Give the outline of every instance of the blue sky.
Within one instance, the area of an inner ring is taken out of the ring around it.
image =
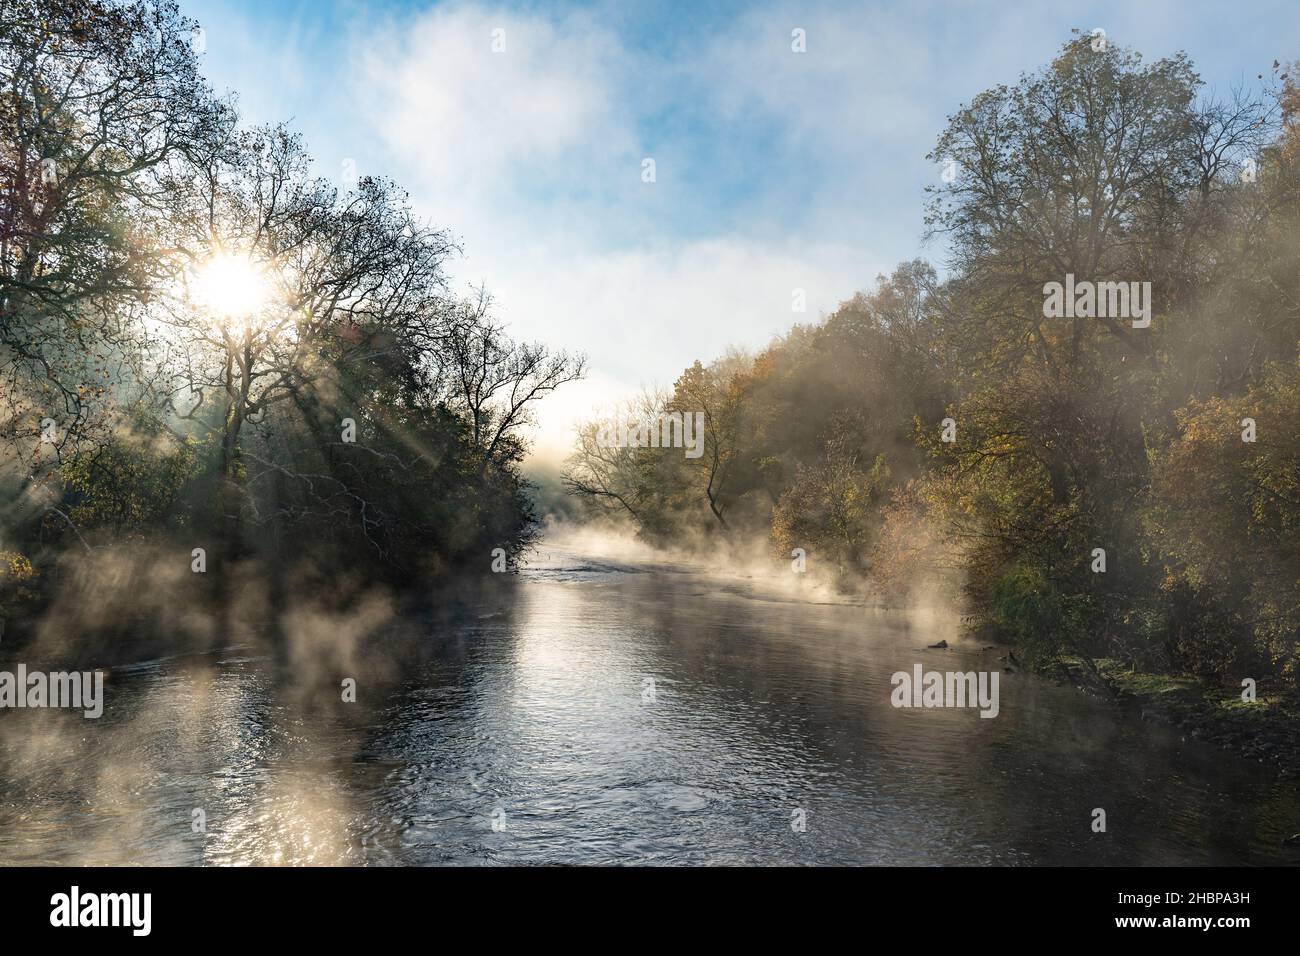
[[[293,120],[326,177],[341,178],[349,160],[359,172],[389,175],[408,188],[420,214],[460,236],[466,254],[450,266],[458,287],[485,284],[514,333],[590,354],[591,379],[546,403],[537,439],[543,457],[561,456],[574,418],[644,386],[667,385],[694,359],[710,360],[730,346],[760,347],[795,322],[815,319],[902,259],[943,254],[921,245],[923,190],[939,173],[925,158],[949,115],[975,94],[1047,63],[1074,28],[1104,29],[1110,42],[1137,48],[1149,61],[1185,49],[1210,88],[1223,91],[1300,55],[1300,3],[1284,2],[963,3],[578,3],[514,4],[273,0],[181,0],[183,10],[203,25],[205,71],[218,88],[236,91],[251,122]],[[791,52],[791,30],[805,30],[807,53]],[[807,313],[792,312],[792,289],[806,290]],[[642,183],[642,160],[655,159],[656,182]],[[494,29],[505,48],[492,51]]]

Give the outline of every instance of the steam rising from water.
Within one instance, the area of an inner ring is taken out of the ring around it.
[[[889,674],[918,660],[946,669],[991,666],[979,647],[926,650],[956,622],[940,603],[899,614],[740,554],[679,557],[609,534],[556,529],[520,577],[459,601],[457,611],[415,613],[383,592],[341,583],[332,593],[295,584],[280,608],[257,586],[232,617],[235,640],[224,644],[195,603],[166,609],[194,643],[193,652],[131,665],[125,645],[109,675],[105,716],[96,722],[62,711],[13,711],[0,715],[0,857],[9,863],[322,864],[346,863],[639,862],[1150,863],[1276,861],[1280,837],[1297,814],[1296,795],[1262,771],[1121,716],[1100,702],[1026,678],[1005,680],[1000,718],[980,721],[975,711],[898,711],[889,706]],[[1097,842],[1081,824],[1098,791],[1129,825],[1120,838]],[[95,621],[89,609],[57,608],[62,620]],[[791,807],[807,811],[808,832],[791,832]],[[357,679],[357,703],[342,702],[340,680]],[[164,609],[166,594],[141,594],[142,607]],[[105,593],[119,617],[131,602]],[[194,832],[194,810],[203,811],[206,832]],[[167,556],[140,556],[141,568]]]

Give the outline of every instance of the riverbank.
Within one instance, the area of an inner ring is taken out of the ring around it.
[[[1095,671],[1079,658],[1059,657],[1043,666],[1044,675],[1073,685],[1093,695],[1115,700],[1120,706],[1148,720],[1184,731],[1188,737],[1205,741],[1275,769],[1283,776],[1300,776],[1300,711],[1295,704],[1261,686],[1253,702],[1243,701],[1240,690],[1211,688],[1194,677],[1134,672],[1119,662],[1107,659],[1097,660]]]

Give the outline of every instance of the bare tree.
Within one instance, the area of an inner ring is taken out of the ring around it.
[[[619,433],[619,424],[655,422],[668,406],[668,395],[658,391],[645,391],[640,395],[616,406],[609,414],[577,425],[574,446],[560,479],[567,491],[606,513],[623,513],[644,528],[652,527],[664,486],[670,484],[668,476],[654,467],[662,457],[657,449],[623,446],[609,438]]]
[[[586,357],[565,352],[553,352],[540,343],[514,343],[490,316],[490,298],[481,291],[475,299],[461,303],[445,349],[449,365],[447,376],[451,405],[464,414],[470,426],[473,444],[481,457],[482,474],[505,461],[516,460],[521,451],[519,430],[533,422],[532,405],[565,383],[583,378],[586,370]]]

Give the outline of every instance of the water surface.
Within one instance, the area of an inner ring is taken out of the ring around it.
[[[1238,757],[1121,713],[1112,705],[1022,674],[1002,674],[999,717],[981,720],[976,710],[901,710],[890,707],[890,675],[919,663],[936,670],[998,669],[997,654],[964,641],[947,651],[924,648],[951,632],[899,614],[791,593],[764,580],[715,574],[687,565],[614,562],[545,546],[513,586],[450,626],[430,627],[399,681],[359,681],[357,704],[342,703],[336,686],[304,690],[264,655],[244,647],[114,669],[104,718],[92,722],[64,713],[17,711],[0,714],[0,863],[314,864],[1219,864],[1297,862],[1300,854],[1278,844],[1300,826],[1298,784]],[[1093,808],[1106,810],[1107,833],[1092,833]],[[195,810],[202,810],[204,832],[194,832]]]

